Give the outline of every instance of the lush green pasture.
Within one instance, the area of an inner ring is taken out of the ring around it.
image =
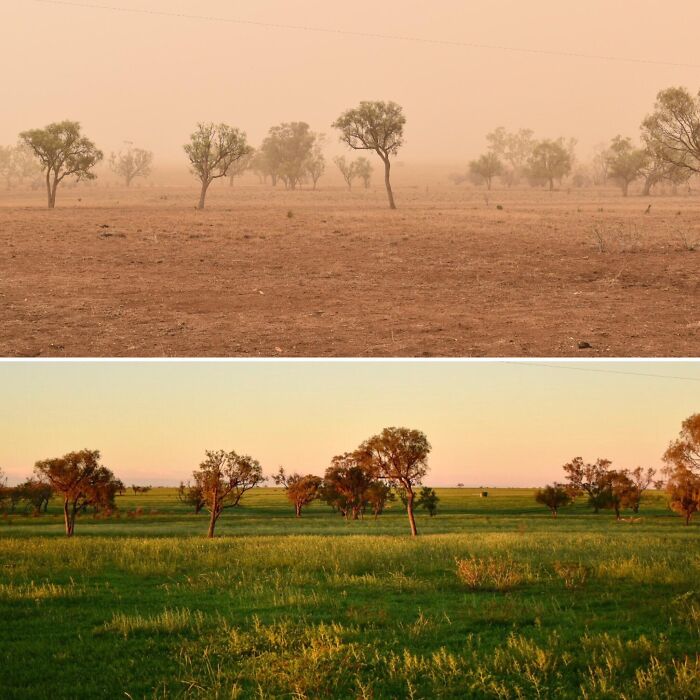
[[[155,489],[147,494],[120,498],[120,518],[80,518],[74,540],[63,538],[58,503],[40,518],[18,515],[0,520],[0,698],[171,698],[175,697],[480,698],[696,698],[700,693],[700,528],[686,527],[666,507],[661,493],[649,496],[637,521],[617,523],[609,512],[594,515],[581,506],[565,510],[556,521],[534,502],[530,490],[493,490],[483,499],[475,489],[440,490],[442,512],[436,517],[419,516],[420,538],[411,541],[405,516],[397,505],[378,519],[348,522],[317,504],[298,521],[277,489],[258,489],[239,508],[221,518],[216,541],[206,541],[206,515],[195,516],[176,500],[175,490]],[[457,577],[455,559],[494,560],[515,577],[503,591],[486,581],[474,591]]]

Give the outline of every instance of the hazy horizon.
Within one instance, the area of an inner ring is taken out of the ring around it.
[[[559,52],[689,64],[697,63],[695,32],[700,20],[700,5],[683,1],[674,13],[659,12],[656,2],[639,2],[634,5],[634,31],[630,31],[630,8],[598,0],[579,6],[543,0],[526,4],[501,0],[477,8],[452,0],[433,5],[427,13],[423,4],[392,1],[380,5],[359,0],[352,14],[316,0],[288,3],[265,0],[243,10],[220,0],[203,4],[188,0],[119,0],[106,9],[94,9],[101,3],[51,3],[33,0],[0,8],[0,23],[13,29],[1,48],[5,65],[22,65],[6,76],[10,105],[0,115],[0,143],[15,143],[19,131],[66,118],[80,120],[86,132],[107,154],[127,141],[154,151],[159,166],[183,163],[182,146],[198,121],[225,121],[245,130],[252,144],[258,145],[271,125],[285,121],[306,120],[314,130],[326,133],[328,154],[344,152],[330,126],[339,113],[362,99],[392,99],[403,105],[407,117],[406,144],[398,159],[418,163],[455,163],[469,160],[485,149],[485,134],[501,124],[509,129],[532,128],[538,137],[577,137],[581,157],[619,133],[637,138],[641,119],[651,110],[657,91],[672,85],[685,85],[695,94],[700,84],[697,68],[526,51]],[[525,52],[353,35],[344,32],[374,33],[525,49]],[[219,19],[210,20],[145,13],[195,14]],[[281,24],[336,30],[340,33],[284,28]]]
[[[125,483],[175,484],[190,477],[208,449],[231,449],[257,457],[269,477],[282,464],[289,470],[321,475],[334,455],[354,449],[362,440],[388,426],[400,425],[424,430],[433,446],[427,483],[436,486],[534,486],[562,478],[561,466],[575,456],[611,458],[616,467],[660,466],[662,452],[679,431],[682,419],[700,410],[697,399],[700,366],[692,362],[616,362],[576,363],[380,361],[354,362],[246,362],[1,362],[0,380],[5,392],[0,414],[0,465],[14,482],[31,474],[34,461],[82,448],[101,449],[103,460]]]

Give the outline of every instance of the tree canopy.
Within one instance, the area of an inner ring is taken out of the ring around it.
[[[234,163],[248,155],[251,149],[246,140],[246,134],[238,129],[223,123],[217,125],[212,123],[199,123],[196,130],[191,134],[190,142],[183,147],[190,163],[191,172],[197,176],[201,183],[200,199],[198,205],[199,210],[204,208],[207,191],[212,182],[216,179],[227,176]]]
[[[37,461],[34,470],[40,480],[48,484],[54,492],[63,497],[63,506],[65,530],[67,536],[73,536],[77,514],[90,506],[106,508],[113,507],[116,494],[124,490],[124,486],[109,469],[100,463],[100,451],[85,449],[75,452],[67,453],[61,457]]]
[[[374,101],[362,101],[357,108],[347,110],[331,125],[340,131],[340,140],[354,150],[372,150],[378,154],[385,166],[385,184],[391,210],[396,208],[390,181],[390,158],[396,155],[403,144],[403,131],[406,121],[401,107],[394,102]]]
[[[88,138],[82,135],[79,122],[67,120],[50,124],[44,128],[25,131],[20,134],[20,139],[34,154],[39,161],[45,176],[49,209],[54,209],[58,185],[67,177],[72,177],[78,180],[90,180],[96,177],[92,170],[97,163],[102,160],[103,154]]]

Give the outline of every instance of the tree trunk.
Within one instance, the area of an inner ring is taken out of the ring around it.
[[[555,519],[557,516],[557,511],[558,510],[554,509],[552,511],[552,515]]]
[[[382,157],[385,167],[385,184],[387,192],[389,203],[390,210],[396,209],[392,190],[390,180],[390,169],[391,167],[388,155],[386,158]]]
[[[413,510],[414,494],[412,491],[408,491],[406,495],[407,495],[407,512],[409,520],[411,532],[411,535],[415,537],[418,534]]]
[[[50,176],[50,171],[47,169],[46,178],[47,195],[48,201],[48,208],[51,209],[53,208],[53,203],[52,190]]]
[[[212,538],[214,537],[214,533],[216,522],[218,516],[216,512],[215,508],[212,508],[209,525],[207,537]]]
[[[553,191],[554,187],[554,182],[553,178],[550,178],[549,181],[549,190],[550,192]]]
[[[492,187],[492,182],[491,178],[487,178],[486,180],[487,186],[487,190],[489,190],[490,191]]]
[[[650,196],[651,192],[651,189],[654,183],[650,177],[646,177],[643,189],[642,196]]]
[[[302,507],[300,503],[295,503],[295,509],[296,517],[299,518],[301,517],[302,509]]]
[[[627,197],[628,195],[628,190],[629,184],[626,180],[622,184],[622,189],[623,197]]]
[[[211,183],[206,181],[205,180],[202,184],[198,206],[198,210],[203,210],[205,206],[205,201],[208,188]]]
[[[74,531],[74,527],[75,513],[71,513],[69,509],[69,503],[67,497],[64,500],[64,518],[65,532],[68,537],[72,536]]]

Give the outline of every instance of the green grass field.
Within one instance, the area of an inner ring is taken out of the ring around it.
[[[314,505],[298,520],[278,489],[262,488],[250,493],[241,507],[222,516],[215,541],[206,541],[207,515],[192,515],[169,488],[119,498],[120,518],[80,517],[73,540],[63,537],[58,502],[42,517],[16,515],[0,519],[0,697],[5,698],[564,698],[696,698],[700,696],[700,531],[696,523],[687,528],[666,506],[663,494],[651,494],[644,500],[638,522],[616,522],[610,511],[596,515],[579,505],[564,510],[557,520],[534,502],[531,490],[491,490],[485,499],[475,489],[442,489],[439,516],[418,516],[419,539],[410,539],[406,517],[397,504],[378,519],[346,522],[322,505]],[[513,579],[502,589],[489,579],[473,590],[457,576],[456,559],[492,560]]]

